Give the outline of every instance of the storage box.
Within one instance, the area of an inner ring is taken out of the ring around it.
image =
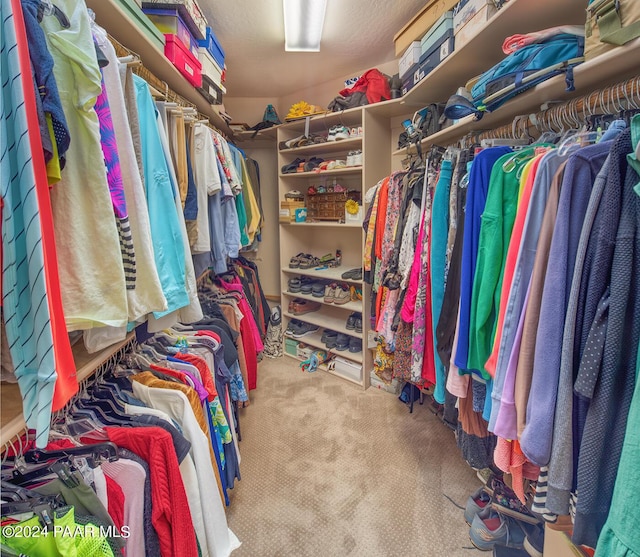
[[[435,45],[431,52],[424,53],[421,57],[419,65],[414,66],[414,71],[403,81],[402,92],[403,95],[414,87],[432,71],[448,56],[453,52],[454,46],[454,40],[453,31],[449,30],[445,36],[442,43]]]
[[[468,0],[466,3],[460,2],[454,12],[453,24],[454,32],[472,19],[478,13],[482,11],[489,11],[492,15],[497,12],[494,0]]]
[[[458,0],[428,0],[423,8],[394,36],[395,52],[396,56],[400,56],[410,45],[414,41],[418,40],[425,35],[439,18],[446,12],[454,7],[458,2]]]
[[[395,395],[399,395],[401,391],[402,387],[402,382],[397,379],[393,379],[389,385],[383,381],[376,375],[374,371],[371,371],[370,376],[370,386],[390,393]]]
[[[284,349],[286,353],[293,356],[297,356],[298,343],[299,342],[295,340],[290,338],[285,337],[284,342]]]
[[[198,60],[182,43],[175,35],[166,34],[165,55],[174,65],[178,70],[187,80],[190,84],[197,88],[202,86],[201,66]]]
[[[197,40],[204,39],[206,35],[207,21],[196,0],[143,0],[142,4],[143,8],[176,8],[192,34]]]
[[[224,68],[225,54],[221,45],[213,31],[209,26],[206,29],[205,39],[199,40],[199,46],[205,48],[211,55],[218,64],[220,68]]]
[[[202,66],[202,72],[203,76],[207,76],[212,82],[219,86],[222,84],[222,66],[219,66],[208,50],[203,47],[198,47],[198,58]]]
[[[301,208],[305,208],[305,203],[301,201],[282,201],[280,204],[279,221],[284,223],[288,223],[295,222],[295,210]]]
[[[129,18],[134,21],[136,25],[142,32],[142,33],[154,43],[160,51],[164,51],[165,41],[164,34],[160,31],[157,28],[146,15],[142,10],[138,3],[133,0],[116,0],[116,1]]]
[[[356,362],[343,358],[339,356],[336,356],[333,361],[334,361],[334,370],[339,374],[354,380],[358,382],[362,382],[362,365]]]
[[[492,1],[484,0],[478,2],[471,0],[465,7],[471,5],[471,10],[475,5],[478,9],[474,11],[467,12],[468,18],[464,19],[459,19],[462,23],[456,27],[456,16],[454,16],[454,30],[456,46],[459,49],[484,28],[487,22],[497,11],[497,9]]]
[[[198,90],[202,95],[209,103],[213,105],[217,105],[222,104],[222,100],[223,92],[221,87],[216,84],[207,76],[203,74],[202,77],[202,86]]]
[[[192,50],[192,43],[197,45],[197,41],[193,37],[186,24],[180,16],[177,9],[155,9],[145,8],[143,10],[146,15],[163,34],[171,34],[177,37],[187,49]]]
[[[411,45],[405,52],[402,56],[399,61],[399,75],[400,79],[405,78],[410,72],[413,65],[419,62],[419,60],[421,53],[421,48],[420,41],[414,41]]]
[[[309,346],[301,342],[299,342],[297,346],[297,351],[296,356],[301,359],[308,359],[311,355],[312,351],[312,347]]]
[[[363,207],[361,204],[357,213],[353,214],[349,213],[345,207],[345,217],[344,219],[346,224],[357,224],[355,223],[362,224],[364,215]]]
[[[446,36],[451,36],[453,33],[453,11],[447,11],[421,40],[421,56],[432,51],[435,45],[441,44]]]

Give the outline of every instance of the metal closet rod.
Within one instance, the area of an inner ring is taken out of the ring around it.
[[[468,135],[467,137],[477,143],[484,139],[496,138],[513,139],[527,138],[534,139],[534,135],[539,135],[545,131],[554,131],[559,132],[578,127],[584,124],[591,115],[615,115],[625,110],[640,109],[640,75],[633,78],[593,92],[588,95],[555,105],[542,111],[533,114],[516,116],[512,122],[494,129]]]

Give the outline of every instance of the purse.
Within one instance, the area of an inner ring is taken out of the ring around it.
[[[587,16],[585,28],[585,59],[588,60],[614,48],[625,44],[635,38],[640,36],[640,2],[636,0],[594,0],[587,8]]]

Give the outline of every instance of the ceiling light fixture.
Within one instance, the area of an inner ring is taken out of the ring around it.
[[[304,52],[319,52],[326,9],[327,0],[283,0],[284,21],[285,29],[285,51]]]

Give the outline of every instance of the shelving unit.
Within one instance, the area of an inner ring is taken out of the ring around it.
[[[363,359],[362,352],[354,353],[350,352],[347,350],[341,351],[334,349],[327,350],[326,346],[321,340],[322,330],[318,331],[300,338],[288,337],[305,344],[327,351],[332,354],[340,356],[362,364]],[[285,354],[302,361],[302,359],[285,352]]]
[[[363,281],[342,279],[341,274],[348,270],[362,266],[365,235],[360,222],[349,223],[329,222],[308,222],[302,223],[280,223],[281,278],[285,328],[291,319],[297,319],[361,339],[366,338],[366,331],[359,333],[346,329],[346,320],[352,312],[361,312],[364,328],[368,320],[369,295]],[[309,186],[321,184],[331,185],[332,180],[351,191],[358,191],[362,200],[367,189],[388,174],[390,167],[390,147],[388,125],[383,118],[368,115],[363,106],[338,113],[330,113],[278,126],[278,145],[303,134],[326,135],[333,125],[343,125],[348,128],[363,128],[363,134],[352,138],[299,147],[278,150],[278,164],[280,168],[298,158],[320,157],[326,160],[345,159],[349,151],[363,149],[363,165],[328,171],[279,174],[279,199],[284,200],[284,194],[296,188],[305,195]],[[363,289],[363,299],[342,305],[325,304],[322,298],[287,292],[287,279],[298,275],[329,281],[337,281],[357,285]],[[297,269],[288,267],[290,258],[301,252],[314,254],[319,257],[326,253],[333,253],[339,249],[342,253],[342,265],[336,268],[318,269]],[[369,373],[372,368],[371,354],[366,348],[361,352],[355,353],[333,350],[331,352],[362,365],[361,379],[355,383],[365,388],[369,386]],[[295,297],[321,302],[320,310],[297,316],[286,311],[289,301]],[[318,332],[296,340],[321,349],[327,349],[320,341],[322,329]],[[334,370],[334,374],[354,383],[352,378],[344,376]],[[367,137],[379,136],[375,142]]]
[[[211,123],[222,132],[229,137],[233,135],[225,120],[219,114],[215,106],[210,104],[179,72],[157,47],[140,29],[135,22],[124,10],[118,0],[86,0],[86,5],[95,12],[97,23],[104,28],[119,42],[124,46],[139,55],[145,67],[159,79],[165,82],[169,88],[196,106],[200,112],[210,118]]]
[[[27,429],[22,410],[22,400],[18,384],[2,382],[0,390],[0,445],[4,445]],[[98,368],[134,338],[135,333],[130,333],[124,341],[115,344],[103,350],[93,354],[87,352],[82,342],[73,346],[72,349],[76,366],[76,371],[78,382],[82,382],[92,375],[94,371]]]

